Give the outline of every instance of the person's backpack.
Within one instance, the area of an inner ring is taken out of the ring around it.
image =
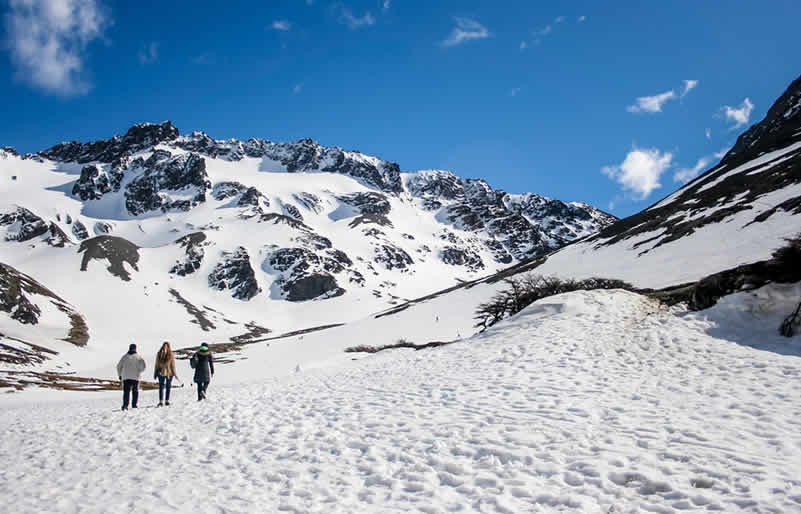
[[[189,363],[191,368],[194,369],[195,369],[198,363],[197,355],[193,355],[190,359]]]

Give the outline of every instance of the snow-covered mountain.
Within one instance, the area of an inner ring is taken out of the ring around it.
[[[594,275],[624,279],[642,287],[664,287],[697,280],[707,275],[743,264],[765,259],[788,238],[801,233],[801,76],[792,83],[771,108],[764,119],[747,130],[718,164],[661,201],[639,213],[608,226],[596,234],[552,254],[537,272],[580,278]]]
[[[67,142],[34,154],[19,155],[9,147],[0,152],[0,263],[62,297],[89,327],[85,352],[100,352],[119,340],[173,340],[181,347],[201,341],[246,341],[270,332],[279,333],[349,322],[403,301],[499,271],[508,266],[548,252],[610,225],[615,218],[584,203],[567,203],[533,194],[515,195],[492,189],[484,180],[461,179],[449,171],[402,172],[397,164],[364,154],[325,147],[309,139],[280,144],[260,139],[219,141],[199,132],[183,135],[169,122],[134,125],[125,135],[88,143]],[[75,350],[62,342],[71,326],[49,309],[24,320],[19,313],[26,296],[15,296],[7,287],[0,334],[56,350],[63,357]],[[55,339],[25,338],[33,324],[67,332]],[[105,357],[71,359],[80,372],[94,372]]]

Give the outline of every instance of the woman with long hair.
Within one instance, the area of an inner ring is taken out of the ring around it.
[[[177,377],[175,359],[169,343],[165,341],[157,354],[156,359],[154,375],[154,379],[157,379],[159,383],[159,400],[158,407],[165,405],[170,405],[170,395],[172,379]],[[165,385],[166,387],[166,397],[165,394]]]

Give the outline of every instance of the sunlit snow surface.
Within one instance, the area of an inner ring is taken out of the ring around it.
[[[511,512],[653,512],[705,511],[801,512],[801,339],[776,336],[776,327],[801,292],[797,284],[734,295],[710,310],[691,314],[667,309],[640,296],[622,291],[577,292],[544,299],[482,335],[434,350],[386,352],[288,376],[244,384],[220,385],[215,376],[207,402],[194,402],[192,389],[176,389],[173,407],[119,412],[119,393],[43,404],[7,397],[0,416],[0,503],[17,512]],[[140,401],[143,407],[156,404],[155,392],[146,392]]]

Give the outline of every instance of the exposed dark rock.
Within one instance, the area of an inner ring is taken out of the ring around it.
[[[77,142],[62,143],[39,153],[38,155],[47,159],[63,162],[77,162],[82,164],[92,162],[99,162],[108,163],[150,148],[162,142],[173,140],[179,136],[178,130],[168,121],[158,124],[144,123],[131,127],[124,136],[115,136],[109,140],[101,140],[84,144]]]
[[[174,242],[185,249],[185,258],[181,261],[176,261],[176,264],[170,269],[169,273],[184,276],[193,273],[199,269],[205,254],[204,248],[207,237],[204,232],[194,232],[180,238]]]
[[[89,339],[88,328],[82,316],[70,305],[63,299],[31,277],[6,264],[0,263],[0,310],[9,313],[13,319],[23,324],[33,325],[38,323],[41,312],[41,308],[28,297],[36,294],[36,301],[43,301],[41,297],[43,297],[68,317],[70,324],[69,332],[63,340],[79,346],[85,346]],[[56,352],[49,351],[52,355]]]
[[[0,149],[0,152],[4,153],[7,155],[17,157],[19,154],[13,147],[7,146]]]
[[[113,227],[110,223],[104,222],[96,222],[93,227],[96,235],[102,235],[110,233],[113,229]]]
[[[89,236],[88,232],[84,224],[80,220],[75,220],[74,224],[72,224],[72,232],[75,237],[80,241],[88,238]]]
[[[220,290],[228,289],[232,291],[232,297],[242,300],[249,300],[261,292],[246,249],[240,246],[234,252],[224,252],[220,261],[208,277],[208,282],[210,287]]]
[[[305,193],[294,194],[293,197],[301,206],[308,210],[318,214],[322,211],[321,201],[316,195],[309,193]]]
[[[373,192],[360,192],[339,196],[338,199],[344,203],[358,209],[361,214],[378,215],[385,216],[391,211],[391,206],[386,196],[382,194]]]
[[[297,220],[302,222],[304,219],[298,208],[291,204],[283,204],[282,206],[285,214]]]
[[[48,224],[41,218],[30,211],[22,207],[17,207],[15,211],[0,215],[0,226],[18,224],[15,232],[7,233],[6,238],[7,241],[13,241],[24,242],[45,234],[49,228]]]
[[[63,247],[67,244],[72,244],[72,242],[65,232],[57,225],[52,222],[49,225],[49,229],[50,237],[46,238],[46,242],[52,246],[57,247]]]
[[[132,181],[126,186],[125,197],[126,208],[130,214],[136,216],[146,212],[160,209],[164,212],[171,210],[178,210],[185,211],[200,203],[205,202],[206,190],[212,188],[206,170],[205,160],[197,154],[184,154],[173,157],[169,157],[168,151],[161,154],[154,153],[145,163],[145,172]],[[194,194],[191,200],[173,200],[163,191],[184,191],[188,189],[193,190]]]
[[[274,224],[282,223],[296,229],[309,232],[313,232],[312,229],[300,221],[290,217],[275,213],[268,213],[259,217],[259,222],[271,222]]]
[[[211,194],[214,199],[219,201],[236,196],[247,190],[248,187],[238,182],[230,182],[226,181],[224,182],[220,182],[215,184],[211,193]]]
[[[442,250],[440,257],[445,264],[464,266],[473,271],[486,268],[480,256],[474,252],[453,247],[447,247]]]
[[[106,269],[113,275],[118,277],[125,281],[130,281],[130,275],[122,263],[128,263],[134,270],[138,271],[139,252],[138,251],[139,247],[127,240],[119,237],[104,235],[82,241],[77,253],[83,253],[80,271],[87,271],[89,262],[94,259],[99,260],[108,260],[110,264]]]
[[[413,259],[402,249],[390,244],[381,244],[374,247],[375,255],[375,262],[379,263],[389,270],[398,269],[405,270],[414,263]]]
[[[362,224],[376,224],[382,226],[389,227],[393,227],[393,225],[389,219],[382,215],[378,214],[363,214],[356,217],[347,225],[351,228],[355,228]]]
[[[330,298],[343,295],[345,291],[343,288],[339,287],[334,277],[326,274],[313,274],[287,283],[287,293],[286,300],[296,302],[310,300],[323,296]]]

